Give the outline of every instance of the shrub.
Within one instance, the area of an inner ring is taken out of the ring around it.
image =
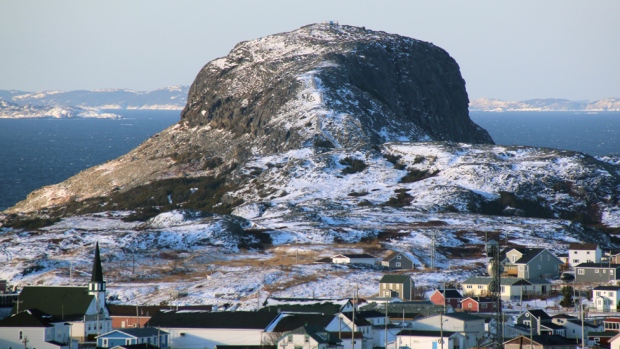
[[[402,157],[398,155],[387,154],[383,154],[383,156],[387,161],[392,163],[393,164],[395,169],[402,170],[406,168],[406,165],[401,163],[399,161]]]
[[[315,139],[314,142],[314,147],[319,148],[324,148],[329,149],[334,148],[334,146],[332,142],[328,140],[324,139]]]
[[[217,157],[213,157],[205,161],[204,170],[208,169],[210,170],[215,168],[219,166],[223,163],[223,160],[221,158]]]
[[[426,170],[409,169],[408,174],[401,178],[400,183],[411,183],[426,179],[434,176],[438,174],[440,172],[438,171],[430,172]]]
[[[410,204],[413,199],[413,197],[407,193],[407,189],[397,189],[396,191],[395,189],[396,195],[397,196],[392,197],[386,202],[383,204],[386,206],[398,207],[402,207],[410,205]]]
[[[11,227],[17,229],[26,229],[24,230],[33,229],[37,229],[48,226],[52,225],[60,220],[59,218],[34,218],[30,219],[26,219],[22,220],[17,219],[5,225],[8,227]]]
[[[350,157],[346,157],[338,162],[342,165],[348,166],[340,172],[343,174],[352,174],[360,172],[364,170],[367,166],[364,161],[356,159]]]

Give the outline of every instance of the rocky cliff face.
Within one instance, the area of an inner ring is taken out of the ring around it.
[[[210,62],[200,71],[189,92],[188,103],[182,114],[182,120],[192,127],[206,125],[232,133],[237,138],[246,137],[252,144],[254,153],[266,154],[285,151],[320,142],[338,147],[346,147],[377,144],[389,141],[405,141],[438,140],[474,143],[492,143],[491,137],[468,118],[468,98],[458,65],[444,50],[431,44],[400,36],[372,31],[356,27],[315,24],[290,32],[238,44],[227,56]]]

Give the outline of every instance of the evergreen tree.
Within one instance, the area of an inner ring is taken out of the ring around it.
[[[564,286],[561,290],[561,294],[563,295],[563,299],[559,302],[562,307],[572,307],[574,306],[573,293],[574,291],[572,286]]]

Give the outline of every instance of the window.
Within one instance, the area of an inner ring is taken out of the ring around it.
[[[307,335],[304,335],[304,342],[307,342],[305,343],[309,342],[309,335],[305,334]]]
[[[21,331],[19,331],[19,339],[22,340],[23,338],[23,332]]]
[[[601,292],[599,291],[597,291],[596,294],[596,296],[601,296]]]
[[[587,251],[586,254],[590,254],[590,251]]]
[[[577,274],[580,275],[584,275],[585,273],[584,274],[584,269],[577,269]]]
[[[466,285],[467,290],[468,289],[472,289],[473,287],[473,285]]]
[[[399,255],[395,258],[399,260],[401,259],[401,255]]]
[[[573,259],[573,263],[577,264],[578,262],[579,264],[579,260],[577,259]]]
[[[501,286],[501,292],[504,293],[505,291],[505,286]]]
[[[612,275],[613,275],[613,269],[611,269],[610,271],[609,269],[609,274]]]
[[[599,274],[598,273],[601,271],[599,269],[595,269],[595,273]]]
[[[605,269],[603,269],[603,273],[606,274],[607,272],[607,270]]]
[[[106,347],[108,346],[108,339],[103,339],[103,346]]]
[[[478,289],[483,289],[483,285],[478,285]]]
[[[541,269],[541,265],[538,265],[538,269],[540,270]]]
[[[484,304],[481,304],[481,308],[486,309],[487,308],[487,304],[486,303],[482,303]]]
[[[396,262],[395,265],[397,267],[401,267],[401,262]]]
[[[472,303],[468,303],[468,308],[472,309],[470,308],[472,308]]]

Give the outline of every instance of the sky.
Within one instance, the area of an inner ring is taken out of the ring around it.
[[[278,0],[193,0],[173,1],[151,0],[1,0],[0,8],[0,88],[27,91],[123,88],[145,91],[172,85],[190,85],[198,72],[208,61],[226,55],[238,42],[296,29],[307,24],[331,20],[428,41],[445,49],[459,64],[471,100],[484,97],[512,101],[536,98],[564,98],[574,100],[594,100],[620,96],[620,0],[571,0],[467,1],[463,0],[417,1],[314,0],[310,1]]]

